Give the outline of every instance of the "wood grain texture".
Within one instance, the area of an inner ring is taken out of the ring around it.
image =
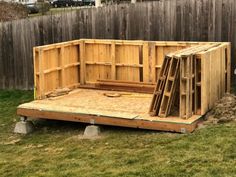
[[[59,14],[33,18],[3,23],[0,24],[0,88],[32,89],[34,85],[33,72],[33,54],[32,50],[34,46],[49,44],[76,39],[86,38],[109,39],[126,39],[162,41],[228,41],[232,43],[232,55],[227,57],[231,58],[231,70],[235,67],[236,34],[235,32],[236,20],[236,1],[232,0],[158,0],[160,1],[138,3],[134,4],[124,4],[108,6],[99,9],[94,8],[84,9]],[[137,73],[139,69],[127,69]],[[116,71],[119,72],[119,66]],[[157,50],[156,54],[159,55]]]
[[[191,42],[155,42],[131,40],[114,40],[83,39],[79,40],[75,40],[47,45],[34,47],[35,78],[36,78],[35,82],[36,98],[41,99],[45,98],[45,96],[58,89],[67,88],[73,88],[80,85],[93,85],[99,82],[97,80],[111,80],[136,82],[142,85],[143,82],[152,83],[156,83],[163,61],[163,57],[168,54],[178,51],[182,48],[186,48],[182,50],[191,50],[186,46],[194,46],[197,48],[208,43],[197,42],[199,43]],[[210,43],[209,44],[215,45],[219,43]]]
[[[194,115],[189,120],[184,120],[180,118],[174,117],[169,117],[164,119],[159,117],[150,117],[147,112],[152,95],[150,94],[144,94],[128,92],[100,91],[96,90],[84,89],[73,90],[73,93],[59,97],[41,100],[36,100],[32,102],[20,105],[17,109],[17,114],[23,116],[27,116],[35,118],[40,117],[46,119],[64,120],[69,121],[90,123],[92,122],[96,124],[119,126],[128,127],[157,130],[171,131],[178,132],[183,132],[183,128],[187,132],[192,132],[196,127],[197,123],[201,116]],[[111,98],[104,95],[104,93],[110,93],[121,94],[121,97],[115,97]],[[96,102],[93,102],[95,98]]]

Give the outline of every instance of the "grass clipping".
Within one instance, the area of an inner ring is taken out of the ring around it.
[[[28,16],[27,8],[24,6],[20,4],[15,3],[11,3],[0,1],[0,22],[2,22],[14,20],[25,18]]]
[[[232,121],[236,121],[236,96],[235,96],[231,94],[226,94],[224,97],[217,102],[215,104],[212,110],[206,114],[205,119],[206,117],[206,122],[204,123],[209,124],[207,123],[211,124],[211,123],[215,124],[226,123]]]

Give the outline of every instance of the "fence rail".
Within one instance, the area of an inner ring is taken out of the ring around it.
[[[147,2],[132,4],[125,4],[109,6],[98,8],[79,9],[79,10],[54,15],[44,16],[9,22],[4,23],[0,23],[0,89],[10,88],[23,89],[33,89],[33,52],[32,48],[35,46],[83,38],[112,39],[130,39],[170,41],[228,41],[232,43],[232,67],[235,66],[234,58],[236,58],[235,46],[236,42],[236,0],[160,0],[153,2]]]

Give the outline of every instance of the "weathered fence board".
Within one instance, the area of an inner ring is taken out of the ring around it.
[[[236,58],[235,46],[236,42],[236,0],[160,0],[159,1],[138,3],[136,4],[125,4],[108,6],[96,9],[97,8],[82,9],[61,14],[45,16],[10,22],[0,24],[0,89],[8,88],[29,89],[33,89],[33,55],[32,48],[35,46],[82,38],[115,39],[125,39],[158,40],[192,41],[227,41],[232,42],[232,66],[234,69],[235,63],[234,58]]]

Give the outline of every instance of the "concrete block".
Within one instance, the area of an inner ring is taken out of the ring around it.
[[[14,129],[14,133],[25,134],[27,134],[33,132],[34,128],[34,123],[33,125],[32,121],[20,121],[18,122],[17,122]]]
[[[84,138],[95,138],[99,136],[101,131],[99,126],[91,125],[90,125],[86,127],[84,133]]]

